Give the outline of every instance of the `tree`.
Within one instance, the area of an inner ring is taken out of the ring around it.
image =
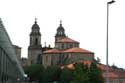
[[[71,70],[66,67],[65,67],[61,70],[60,79],[60,83],[70,83],[70,81],[71,81],[73,76],[72,71],[73,70]]]
[[[43,74],[44,68],[42,65],[38,64],[32,64],[32,65],[24,67],[24,70],[26,74],[27,74],[31,82],[32,81],[39,81],[37,82],[41,83],[43,79],[41,78],[43,78]]]
[[[88,74],[89,79],[89,83],[104,83],[104,80],[102,76],[102,70],[98,68],[95,62],[92,62],[89,69]]]
[[[73,80],[69,83],[104,83],[104,80],[102,76],[102,73],[101,69],[98,68],[95,61],[93,61],[90,66],[86,65],[82,63],[75,63],[74,65],[73,76]]]
[[[71,82],[69,83],[89,83],[88,74],[88,66],[83,64],[84,63],[75,63],[74,66],[73,74],[73,78]]]
[[[54,66],[50,66],[46,68],[44,72],[44,75],[43,80],[44,78],[43,83],[51,83],[55,81],[57,81],[58,83],[61,71],[60,67]]]
[[[90,64],[92,65],[88,65],[83,63],[77,62],[79,63],[72,64],[74,65],[74,69],[69,69],[65,67],[64,68],[64,69],[59,68],[61,67],[55,66],[50,66],[46,68],[45,69],[42,65],[38,64],[34,64],[26,67],[24,67],[25,72],[28,76],[30,79],[30,81],[38,81],[40,83],[51,83],[57,81],[55,82],[66,83],[104,83],[104,80],[102,76],[102,72],[101,69],[98,68],[96,64],[97,64],[96,61],[94,61]]]

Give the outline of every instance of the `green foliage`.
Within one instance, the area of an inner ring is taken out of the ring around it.
[[[76,63],[74,64],[73,77],[73,81],[72,79],[71,83],[88,83],[89,82],[88,75],[88,69],[87,65],[85,65],[82,63]]]
[[[60,83],[68,83],[72,80],[73,74],[72,75],[72,70],[71,70],[67,68],[65,66],[63,70],[62,68],[62,71],[60,75]]]
[[[49,68],[48,66],[44,72],[44,75],[43,80],[44,78],[43,83],[51,83],[55,81],[59,81],[59,77],[61,72],[61,69],[59,67],[55,66],[49,66]]]
[[[97,63],[92,62],[88,72],[89,78],[89,83],[104,83],[104,80],[102,76],[102,72],[101,69],[99,69],[96,64]]]
[[[104,83],[104,80],[102,76],[102,72],[101,69],[98,68],[95,61],[93,62],[92,62],[90,66],[86,65],[82,63],[75,63],[74,65],[74,69],[69,69],[65,67],[62,70],[60,67],[56,66],[50,66],[46,68],[45,68],[41,65],[40,64],[36,64],[25,67],[24,68],[26,74],[28,74],[28,76],[30,79],[30,81],[38,81],[40,83],[51,83],[57,81],[55,82],[64,83]]]
[[[42,81],[43,73],[44,69],[42,65],[38,64],[35,64],[25,67],[24,68],[25,73],[29,75],[28,76],[30,79],[30,81],[37,81],[41,82]]]
[[[73,71],[73,80],[69,83],[104,83],[104,80],[102,76],[102,72],[101,69],[98,68],[95,62],[92,62],[90,66],[89,68],[89,66],[82,63],[75,63],[74,66],[75,67]]]

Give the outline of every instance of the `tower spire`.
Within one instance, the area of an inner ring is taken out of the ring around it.
[[[46,42],[44,42],[45,46],[46,48]]]
[[[62,26],[62,20],[60,20],[60,26]]]
[[[35,24],[37,24],[37,18],[35,18]]]

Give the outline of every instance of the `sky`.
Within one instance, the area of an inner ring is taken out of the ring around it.
[[[47,42],[47,46],[49,43],[53,48],[54,44],[54,37],[56,33],[56,30],[59,25],[60,20],[62,20],[62,24],[65,29],[66,35],[71,38],[75,40],[80,42],[80,47],[84,49],[86,49],[95,53],[95,58],[99,57],[101,59],[101,63],[105,64],[106,62],[106,25],[107,17],[106,19],[107,13],[107,2],[111,0],[0,0],[0,18],[2,18],[2,20],[7,31],[11,39],[12,43],[21,47],[22,47],[22,57],[27,57],[27,49],[29,45],[29,33],[30,35],[32,25],[34,24],[35,18],[37,18],[37,22],[40,27],[40,30],[42,35],[41,40],[42,46],[44,46],[44,42]],[[124,61],[125,55],[125,10],[124,12],[125,5],[125,1],[123,0],[117,0],[117,1],[109,6],[109,65],[113,65],[114,64],[119,67],[125,68],[125,59]]]

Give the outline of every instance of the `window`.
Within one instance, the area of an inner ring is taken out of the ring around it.
[[[64,49],[64,44],[63,45],[62,43],[61,48]]]
[[[35,41],[35,45],[38,45],[38,39],[36,37]]]
[[[72,42],[70,45],[70,48],[74,47],[73,46]]]

